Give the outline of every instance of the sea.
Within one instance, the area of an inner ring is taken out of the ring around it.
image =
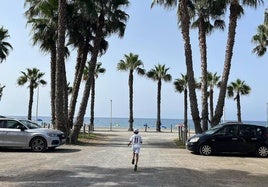
[[[112,129],[121,128],[126,128],[126,130],[129,126],[128,118],[112,117],[95,117],[94,121],[94,125],[95,129],[100,128],[106,128],[112,130]],[[156,118],[134,118],[133,128],[144,129],[146,126],[148,130],[155,130],[156,128]],[[184,120],[182,119],[167,119],[163,118],[162,120],[161,118],[161,129],[164,130],[171,130],[179,128],[177,127],[183,125]],[[42,125],[51,123],[51,117],[43,116],[34,117],[33,115],[32,120]],[[266,121],[243,121],[244,123],[257,124],[264,126],[268,126]],[[190,118],[188,121],[188,126],[190,130],[194,130],[194,125],[193,121]],[[85,117],[84,120],[84,125],[88,125],[90,121],[90,117]],[[28,118],[25,116],[15,116],[13,117],[22,118]]]

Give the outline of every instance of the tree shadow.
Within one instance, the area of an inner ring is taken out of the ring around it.
[[[222,169],[218,170],[210,170],[202,171],[184,168],[162,167],[155,167],[157,168],[148,167],[144,168],[140,167],[136,173],[130,168],[106,168],[91,166],[76,166],[78,167],[73,167],[68,170],[52,170],[54,169],[36,171],[32,173],[19,173],[16,177],[12,176],[8,177],[0,176],[0,180],[5,184],[26,187],[24,186],[31,187],[70,187],[77,186],[81,187],[96,186],[140,186],[144,187],[149,186],[166,186],[171,187],[183,186],[196,187],[194,186],[203,187],[236,187],[251,186],[249,187],[265,186],[268,181],[268,175],[259,175],[257,176],[245,171],[235,170],[226,170]]]

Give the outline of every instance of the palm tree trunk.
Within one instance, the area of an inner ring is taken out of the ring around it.
[[[210,89],[210,97],[209,95],[210,103],[210,120],[212,120],[214,113],[214,108],[213,105],[214,107],[213,98],[213,91],[214,93],[213,89]]]
[[[94,111],[95,97],[95,79],[94,77],[92,82],[91,97],[91,114],[90,121],[90,125],[93,131],[94,129]]]
[[[158,80],[157,93],[157,116],[156,127],[156,131],[159,132],[161,131],[161,115],[160,117],[161,113],[161,87],[162,83],[161,80],[162,79]]]
[[[56,87],[56,83],[55,85],[56,79],[56,45],[54,45],[53,49],[51,51],[51,58],[50,67],[51,71],[50,69],[51,74],[50,72],[51,86],[51,122],[53,126],[54,126],[56,122],[55,123],[56,119],[55,108]]]
[[[241,111],[240,98],[240,94],[238,93],[236,97],[237,103],[237,114],[238,122],[242,122],[241,115]]]
[[[187,89],[184,89],[184,129],[185,127],[184,136],[184,141],[183,139],[184,143],[187,139],[187,134],[188,130],[190,130],[188,127],[188,93]]]
[[[56,95],[55,99],[56,103],[56,123],[57,129],[61,130],[62,131],[67,135],[68,135],[66,127],[66,122],[67,120],[65,114],[65,96],[64,89],[65,91],[66,87],[64,84],[65,79],[64,77],[65,61],[64,57],[65,51],[65,42],[66,20],[66,0],[59,0],[58,3],[59,6],[58,11],[59,15],[58,22],[58,30],[57,49],[57,53],[56,74]]]
[[[134,123],[133,116],[133,70],[130,70],[129,77],[129,82],[128,80],[129,88],[129,112],[130,110],[129,117],[129,127],[128,131],[133,131],[133,121]]]
[[[70,102],[68,116],[68,125],[71,130],[73,126],[73,121],[76,105],[79,92],[79,90],[86,62],[88,54],[89,48],[89,38],[87,37],[85,42],[84,45],[79,46],[78,52],[76,66],[76,70],[73,85],[72,96]]]
[[[223,112],[225,101],[227,87],[229,75],[230,74],[232,55],[233,57],[233,51],[235,39],[237,23],[237,7],[239,6],[237,1],[232,1],[231,6],[230,4],[230,9],[228,37],[226,48],[224,67],[222,75],[221,85],[217,104],[215,111],[215,114],[211,122],[212,127],[213,126],[217,125],[220,121],[223,114]]]
[[[29,90],[30,94],[29,92],[29,97],[28,112],[28,119],[31,120],[32,116],[32,107],[33,101],[34,89],[32,85],[31,84]]]
[[[99,23],[95,38],[93,42],[94,47],[93,48],[90,63],[92,63],[92,65],[90,67],[88,74],[88,79],[86,82],[84,91],[81,103],[74,127],[72,132],[71,133],[71,143],[76,143],[78,138],[78,135],[83,124],[85,114],[89,97],[90,93],[90,90],[94,76],[94,74],[96,67],[97,59],[99,52],[101,40],[103,35],[104,19],[103,13],[102,11],[99,17]]]
[[[192,117],[195,127],[195,132],[197,133],[201,133],[202,131],[201,125],[200,123],[200,119],[197,100],[195,89],[195,83],[193,67],[192,56],[192,51],[191,47],[189,31],[190,19],[187,8],[187,5],[188,1],[186,0],[180,0],[179,3],[179,13],[181,20],[181,31],[184,41],[184,45],[186,62],[187,74],[189,91],[190,103]]]
[[[201,89],[202,95],[202,127],[203,131],[206,131],[208,128],[208,102],[207,87],[208,89],[207,80],[207,53],[206,36],[206,32],[204,28],[204,19],[202,18],[199,23],[199,45],[201,57],[201,61],[202,79]]]

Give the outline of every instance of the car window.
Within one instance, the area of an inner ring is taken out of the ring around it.
[[[20,122],[21,122],[26,126],[28,127],[26,128],[33,129],[40,128],[42,127],[38,124],[28,120],[20,120]]]
[[[1,120],[0,123],[0,128],[6,128],[6,120]]]
[[[240,134],[241,136],[250,137],[255,137],[256,135],[256,131],[255,126],[245,125],[241,125],[240,130]],[[261,130],[260,128],[259,132],[260,134],[260,130]]]
[[[7,120],[6,127],[7,128],[17,129],[17,127],[21,125],[19,122],[11,120]]]
[[[238,126],[236,125],[229,125],[227,126],[226,126],[219,130],[216,134],[216,135],[229,136],[234,136],[236,135],[238,130]]]

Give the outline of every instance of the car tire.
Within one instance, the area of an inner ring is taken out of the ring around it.
[[[30,145],[30,146],[32,150],[32,151],[37,152],[44,152],[42,151],[46,150],[47,144],[46,145],[46,140],[44,138],[40,137],[36,137],[32,139]]]
[[[199,149],[199,153],[202,155],[207,156],[211,155],[213,150],[212,149],[211,145],[207,144],[204,144],[200,146]]]
[[[256,151],[257,156],[260,157],[264,157],[262,158],[268,157],[268,147],[264,145],[262,145],[258,147]]]

